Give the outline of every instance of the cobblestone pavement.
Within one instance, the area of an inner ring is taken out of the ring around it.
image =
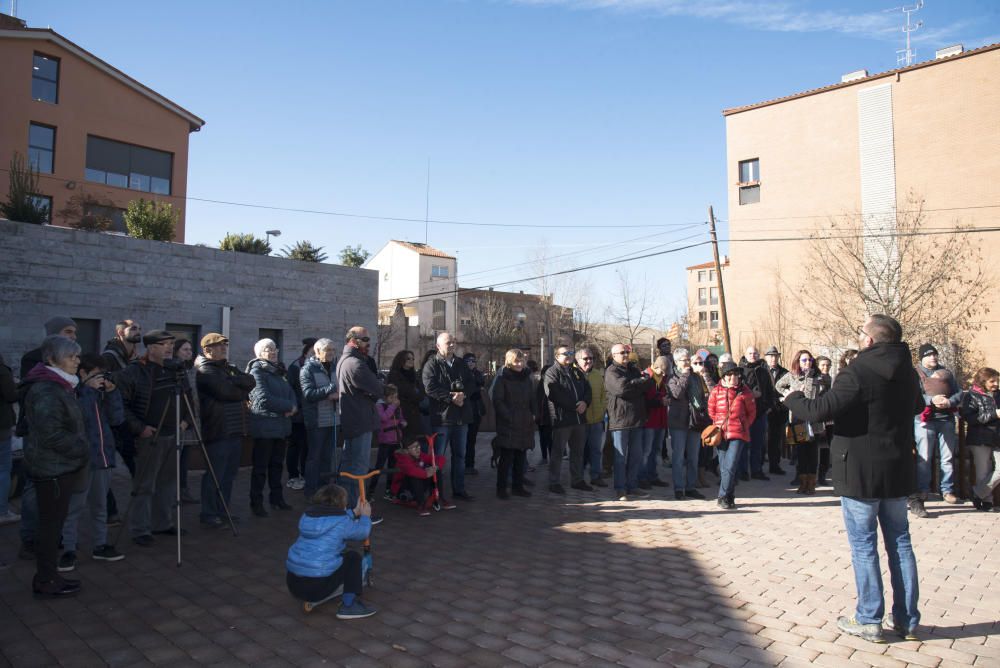
[[[999,515],[930,502],[932,518],[911,524],[921,577],[922,641],[875,645],[837,632],[836,616],[853,611],[854,587],[849,552],[836,500],[826,487],[813,497],[796,496],[781,481],[740,483],[737,511],[719,511],[713,501],[674,501],[672,489],[656,489],[652,500],[618,502],[605,490],[554,496],[545,491],[543,466],[533,476],[538,481],[532,499],[497,500],[493,492],[494,477],[487,464],[488,434],[480,437],[480,475],[468,479],[475,501],[422,519],[412,510],[382,505],[386,522],[375,529],[376,586],[364,595],[380,612],[370,620],[338,621],[333,603],[306,615],[285,590],[283,562],[303,503],[299,493],[287,494],[297,511],[252,519],[246,500],[248,469],[241,470],[235,495],[241,535],[198,529],[196,507],[185,506],[184,564],[177,568],[173,541],[160,537],[153,548],[134,547],[125,536],[119,544],[128,557],[117,563],[93,562],[84,547],[75,573],[85,588],[76,599],[36,602],[29,592],[34,563],[17,560],[17,527],[0,528],[0,558],[10,566],[0,572],[0,664],[19,666],[245,665],[448,666],[711,666],[1000,666]]]

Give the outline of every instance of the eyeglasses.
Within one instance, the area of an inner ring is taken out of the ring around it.
[[[366,336],[362,337],[356,337],[356,340],[362,342],[366,343],[370,342],[370,337]]]
[[[630,353],[627,351],[621,351],[617,352],[614,352],[611,354],[616,355],[626,355],[626,356]]]
[[[691,361],[692,366],[703,366],[704,362],[695,360],[697,361]]]
[[[872,336],[866,331],[865,330],[863,325],[859,326],[857,330],[859,334],[866,336],[870,338]]]
[[[593,361],[594,358],[592,357],[582,357],[579,359],[583,362]]]
[[[812,362],[814,360],[813,359],[808,357],[804,357],[799,359],[800,363],[808,362]]]
[[[576,352],[571,350],[567,350],[557,354],[560,356],[568,357],[572,357],[575,353]]]

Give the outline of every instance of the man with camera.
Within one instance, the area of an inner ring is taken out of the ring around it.
[[[147,352],[114,377],[123,399],[126,423],[135,440],[136,468],[133,478],[132,506],[129,512],[129,530],[134,544],[147,548],[155,543],[153,534],[174,535],[177,531],[173,516],[175,505],[175,477],[176,435],[178,426],[183,433],[193,421],[187,407],[182,401],[180,425],[176,419],[176,389],[178,382],[186,392],[186,376],[173,360],[173,335],[163,330],[152,330],[142,338]]]
[[[450,444],[451,452],[451,480],[453,496],[468,501],[474,498],[465,491],[465,451],[469,424],[473,422],[473,406],[466,393],[466,388],[472,388],[474,382],[468,366],[465,362],[455,357],[456,340],[449,332],[443,332],[437,336],[436,345],[438,354],[429,359],[422,370],[422,379],[430,404],[431,425],[437,435],[434,445],[436,455],[443,454],[446,447]]]
[[[210,333],[201,338],[202,355],[196,361],[198,391],[200,403],[204,446],[218,483],[217,490],[210,471],[206,471],[201,482],[201,522],[203,527],[211,529],[223,526],[225,511],[231,504],[231,492],[239,467],[248,418],[247,403],[250,391],[256,386],[255,378],[228,363],[229,338],[217,333]],[[220,500],[220,494],[225,503],[225,508]]]

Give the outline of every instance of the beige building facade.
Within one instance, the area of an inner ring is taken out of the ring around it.
[[[204,126],[204,121],[51,29],[27,28],[20,20],[0,14],[0,165],[5,171],[0,183],[0,192],[5,200],[8,189],[6,172],[16,152],[39,173],[36,201],[49,209],[49,223],[65,226],[84,215],[98,216],[112,220],[112,230],[125,232],[121,216],[131,200],[142,198],[170,203],[180,214],[174,241],[184,242],[189,135]]]
[[[686,323],[688,340],[703,345],[719,345],[723,340],[721,316],[720,296],[718,290],[716,270],[714,260],[686,267],[687,277],[688,323]],[[729,258],[725,257],[720,263],[722,271],[723,287],[727,289],[730,272]]]
[[[841,83],[766,102],[725,110],[731,268],[724,284],[734,349],[742,351],[748,344],[817,347],[817,340],[795,324],[802,314],[799,290],[820,268],[809,261],[807,236],[829,232],[832,220],[863,219],[866,232],[892,231],[900,217],[913,211],[915,200],[922,200],[926,228],[950,228],[957,224],[979,227],[996,227],[1000,209],[1000,44],[963,52],[959,47],[941,51],[936,59],[872,76],[863,71],[846,75]],[[983,330],[974,339],[986,362],[1000,363],[1000,343],[996,339],[1000,294],[993,284],[982,287],[991,294],[991,313],[982,317]],[[1000,255],[1000,234],[982,233],[973,236],[987,264],[993,265]],[[944,258],[939,262],[941,271],[963,271]],[[823,302],[829,295],[812,294],[807,298]]]

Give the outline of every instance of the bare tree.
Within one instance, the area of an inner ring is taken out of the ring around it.
[[[505,350],[514,344],[517,338],[518,331],[511,313],[510,305],[499,297],[486,291],[482,296],[471,299],[469,314],[470,323],[468,332],[472,341],[484,347],[492,369],[499,348]]]
[[[618,270],[619,290],[614,301],[607,309],[608,319],[613,323],[622,327],[630,345],[634,345],[637,339],[649,329],[645,324],[649,302],[647,287],[645,281],[641,282],[637,288],[629,272]]]
[[[815,338],[837,346],[855,338],[857,326],[867,314],[884,313],[893,317],[902,325],[906,339],[912,342],[933,341],[951,353],[949,361],[953,366],[976,355],[971,349],[971,336],[982,328],[981,319],[988,311],[986,286],[993,286],[991,273],[985,264],[971,227],[955,223],[947,227],[928,227],[923,199],[911,194],[905,210],[897,213],[889,230],[873,226],[870,219],[857,215],[831,220],[827,228],[815,232],[809,246],[808,258],[812,268],[800,288],[801,303],[808,313],[808,322]],[[965,373],[968,369],[956,368],[956,373]]]
[[[788,286],[781,280],[780,269],[777,265],[772,271],[772,285],[767,302],[768,306],[760,318],[753,322],[754,345],[763,350],[774,344],[783,355],[792,355],[794,342],[793,331],[795,324],[791,313],[792,299]]]

